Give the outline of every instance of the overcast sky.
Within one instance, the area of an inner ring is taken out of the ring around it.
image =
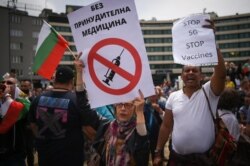
[[[206,12],[216,12],[220,16],[233,15],[237,13],[241,14],[244,13],[250,13],[250,0],[135,0],[136,5],[139,19],[151,20],[153,16],[158,20],[165,20],[174,19],[186,16],[186,15],[194,13],[202,13],[206,7]],[[79,5],[81,6],[90,4],[98,0],[17,0],[20,5],[27,3],[26,8],[35,8],[40,10],[45,7],[53,9],[53,11],[58,13],[65,12],[65,4],[72,5]],[[33,15],[38,15],[41,11],[34,11],[33,9],[33,12],[28,12]],[[7,4],[7,0],[0,0],[0,4],[3,5]]]

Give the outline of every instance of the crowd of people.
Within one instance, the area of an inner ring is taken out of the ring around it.
[[[243,138],[246,142],[250,135],[250,62],[236,68],[233,63],[224,62],[223,57],[218,47],[218,63],[214,68],[212,76],[208,79],[204,77],[201,67],[193,66],[183,66],[181,76],[185,87],[178,90],[173,88],[166,82],[161,86],[155,86],[155,95],[145,98],[140,89],[136,98],[130,101],[113,104],[91,109],[89,103],[83,75],[84,63],[78,55],[74,62],[76,75],[71,68],[63,66],[56,70],[53,84],[42,91],[38,88],[33,93],[31,83],[27,79],[19,82],[14,76],[5,76],[0,85],[0,98],[1,102],[0,123],[0,166],[7,166],[30,166],[34,165],[34,151],[37,151],[39,166],[82,166],[86,160],[87,165],[125,166],[130,165],[146,166],[151,162],[154,166],[165,164],[166,159],[169,166],[210,165],[215,165],[207,159],[208,152],[215,140],[214,125],[206,98],[206,94],[211,104],[213,115],[218,110],[220,115],[234,139],[239,142]],[[170,155],[164,154],[164,148],[168,140]],[[250,163],[244,163],[244,159],[239,160],[232,158],[232,162],[248,165]],[[214,28],[212,22],[204,28]],[[85,156],[91,147],[92,152]],[[91,145],[86,148],[86,142]]]

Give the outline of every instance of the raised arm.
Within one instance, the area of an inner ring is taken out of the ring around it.
[[[211,88],[215,95],[220,95],[222,91],[223,91],[225,86],[226,70],[223,57],[219,49],[220,48],[217,48],[218,60],[218,64],[214,67],[214,71],[212,76],[211,79]],[[215,27],[214,22],[210,20],[205,20],[210,23],[209,25],[205,25],[202,27],[206,28],[213,29],[214,33],[215,31]]]
[[[222,91],[223,91],[225,86],[226,70],[223,57],[219,49],[220,48],[217,48],[218,60],[218,65],[214,67],[214,71],[213,74],[211,78],[211,88],[215,95],[220,95]]]
[[[142,90],[139,90],[139,94],[140,96],[135,98],[134,101],[135,109],[136,117],[136,121],[137,125],[136,128],[139,135],[143,136],[147,135],[147,132],[145,122],[144,111],[143,113],[145,101],[144,98],[144,96],[141,91]]]
[[[84,64],[82,60],[80,59],[81,55],[81,53],[80,53],[74,62],[75,67],[76,71],[76,89],[77,103],[81,113],[82,119],[84,123],[84,125],[89,126],[88,129],[88,130],[85,129],[87,128],[83,128],[84,132],[85,131],[92,131],[88,133],[95,133],[94,129],[96,131],[100,124],[100,118],[94,110],[90,108],[90,105],[89,105],[87,93],[85,87],[85,83],[83,79],[83,70]],[[94,137],[93,135],[92,137]]]
[[[74,63],[76,71],[76,91],[83,91],[85,88],[85,83],[83,79],[83,68],[84,66],[83,61],[80,60],[80,58],[82,54],[83,53],[80,53],[75,60]]]

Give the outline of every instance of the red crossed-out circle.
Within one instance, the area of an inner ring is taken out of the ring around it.
[[[127,93],[133,89],[136,86],[140,79],[142,71],[142,65],[141,61],[140,56],[137,51],[131,44],[124,40],[116,38],[107,38],[109,39],[104,39],[95,44],[90,51],[88,57],[88,62],[89,72],[91,77],[93,81],[96,85],[98,87],[105,92],[110,94],[117,95],[122,95]],[[98,54],[97,51],[103,47],[107,46],[108,45],[118,45],[129,51],[133,58],[135,63],[135,72],[136,73],[132,74],[123,69],[118,66],[115,65],[111,62]],[[129,81],[129,84],[124,87],[120,89],[113,89],[104,85],[97,77],[97,76],[94,69],[94,61],[97,61],[102,64],[113,70],[118,74],[125,79]]]

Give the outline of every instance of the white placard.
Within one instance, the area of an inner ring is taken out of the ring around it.
[[[207,14],[195,14],[181,19],[175,22],[172,29],[173,43],[173,52],[174,62],[185,65],[201,66],[204,65],[216,65],[218,62],[218,60],[216,48],[215,37],[214,33],[212,29],[204,28],[201,26],[209,24],[205,19],[210,19],[210,16]]]
[[[85,63],[84,75],[90,103],[91,107],[94,108],[105,105],[120,102],[125,102],[133,99],[139,96],[138,90],[140,89],[144,95],[145,98],[154,94],[154,87],[143,38],[135,6],[134,0],[101,0],[69,14],[68,17],[74,39],[78,52],[83,52],[83,60]]]

